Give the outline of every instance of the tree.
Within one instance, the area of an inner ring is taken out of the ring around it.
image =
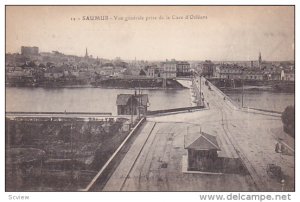
[[[284,131],[293,137],[295,136],[295,107],[293,106],[288,106],[284,111],[282,114],[281,118],[283,123],[283,127]]]

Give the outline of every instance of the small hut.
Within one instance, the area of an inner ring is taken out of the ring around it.
[[[149,103],[148,96],[147,94],[119,94],[117,97],[117,102],[116,100],[118,116],[119,115],[138,115],[138,114],[142,115],[146,115],[147,111],[148,103]]]
[[[200,136],[199,136],[191,141],[189,140],[185,140],[185,147],[188,151],[188,170],[209,171],[214,169],[215,164],[218,159],[218,151],[220,151],[221,150],[218,144],[216,136],[211,135],[203,132],[200,132]]]

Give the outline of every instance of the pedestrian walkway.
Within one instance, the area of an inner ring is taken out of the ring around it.
[[[145,144],[152,131],[155,126],[155,122],[146,122],[145,126],[132,145],[130,149],[125,156],[116,170],[110,178],[103,190],[104,191],[121,191],[124,184],[134,164]]]

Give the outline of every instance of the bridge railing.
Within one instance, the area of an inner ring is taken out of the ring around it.
[[[202,106],[194,106],[192,107],[185,107],[179,108],[167,109],[159,110],[149,111],[148,110],[147,115],[156,115],[175,112],[181,112],[187,111],[189,112],[194,111],[205,108]]]
[[[199,106],[203,106],[203,103],[201,99],[200,90],[196,83],[195,79],[193,77],[192,82],[192,84],[193,92],[196,93],[196,98],[198,107]]]
[[[99,115],[108,116],[112,116],[112,113],[108,112],[20,112],[16,111],[14,112],[6,112],[6,115],[11,115],[22,114],[37,115],[35,114],[46,115],[50,114],[57,115],[72,115],[76,114],[83,115]]]

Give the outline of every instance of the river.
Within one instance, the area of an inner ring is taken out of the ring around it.
[[[116,116],[117,111],[116,100],[118,94],[125,93],[134,93],[134,90],[120,89],[87,88],[32,88],[6,87],[6,112],[13,112],[63,112],[66,110],[68,112],[109,112]],[[148,94],[150,103],[149,110],[157,110],[174,108],[192,106],[191,95],[190,89],[182,89],[178,90],[170,89],[166,90],[156,89],[154,90],[142,90],[142,93]],[[244,98],[244,106],[276,111],[283,111],[287,105],[294,105],[294,94],[288,93],[276,93],[268,91],[245,91]],[[241,93],[237,92],[224,92],[233,100],[241,104]],[[187,81],[180,81],[184,86],[189,87],[190,83]]]
[[[68,112],[109,112],[116,116],[117,113],[116,99],[118,94],[134,93],[134,90],[120,89],[87,88],[46,88],[6,87],[6,112],[63,112],[66,110]],[[154,89],[152,90],[142,90],[142,93],[148,94],[150,103],[149,110],[157,110],[182,107],[191,106],[191,98],[189,89],[179,89],[181,90],[170,89],[164,90]]]
[[[243,105],[245,107],[247,107],[259,109],[268,110],[280,112],[284,111],[285,108],[290,105],[294,105],[295,94],[291,93],[274,92],[268,91],[246,91],[244,92]],[[241,92],[229,91],[224,91],[224,93],[228,95],[230,98],[241,106],[242,104],[242,94]]]

